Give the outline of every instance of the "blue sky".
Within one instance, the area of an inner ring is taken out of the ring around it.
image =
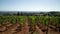
[[[60,11],[60,0],[0,0],[0,11]]]

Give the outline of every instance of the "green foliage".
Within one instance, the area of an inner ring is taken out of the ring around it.
[[[17,23],[17,21],[21,21],[18,23],[20,23],[20,27],[22,27],[25,22],[26,18],[26,16],[0,16],[0,25],[2,25],[2,24],[7,22],[7,21],[13,24]]]
[[[0,25],[4,24],[3,23],[8,21],[9,22],[13,24],[17,22],[17,21],[21,21],[20,22],[21,27],[25,22],[27,20],[25,19],[29,17],[29,18],[31,21],[31,25],[33,26],[37,25],[35,23],[35,19],[38,19],[41,24],[48,25],[48,24],[51,20],[52,25],[56,25],[56,27],[59,23],[60,25],[60,17],[52,16],[4,16],[0,16]]]
[[[24,24],[26,20],[26,16],[21,16],[19,17],[20,19],[20,24],[23,25]]]
[[[34,26],[35,26],[35,22],[36,16],[29,16],[29,17],[31,21],[31,25]]]
[[[51,16],[53,17],[50,18],[52,22],[52,26],[53,25],[57,26],[59,22],[58,17]]]
[[[41,24],[48,25],[49,16],[38,16],[38,19]]]

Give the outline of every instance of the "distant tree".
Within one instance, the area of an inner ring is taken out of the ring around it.
[[[17,14],[19,17],[19,12]]]
[[[49,15],[54,16],[60,16],[60,12],[56,11],[52,11],[48,13]]]

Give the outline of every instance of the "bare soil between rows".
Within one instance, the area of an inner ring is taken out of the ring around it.
[[[56,31],[48,27],[41,24],[37,23],[35,27],[34,25],[34,27],[30,25],[29,20],[26,20],[25,24],[24,24],[21,29],[20,24],[19,22],[18,22],[14,24],[12,24],[8,22],[7,22],[0,26],[0,34],[60,34],[60,32],[58,31]],[[47,28],[48,28],[48,29],[47,30]]]

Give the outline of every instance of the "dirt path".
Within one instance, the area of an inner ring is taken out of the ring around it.
[[[29,28],[28,23],[28,19],[26,19],[26,21],[22,28],[22,31],[15,33],[16,34],[29,34]]]
[[[0,32],[3,31],[5,31],[7,28],[8,27],[12,25],[11,23],[7,22],[3,23],[0,27]]]
[[[16,30],[19,25],[19,23],[17,23],[13,25],[9,27],[8,27],[6,31],[2,32],[2,34],[12,34],[16,31],[13,30]]]
[[[23,24],[23,27],[21,28],[21,31],[19,30],[20,28],[18,28],[20,26],[20,23],[18,22],[14,24],[8,23],[8,22],[4,24],[2,26],[0,26],[0,34],[36,34],[37,31],[37,34],[46,34],[46,32],[43,32],[42,30],[46,30],[47,28],[47,27],[41,24],[38,21],[36,21],[36,26],[34,27],[31,26],[31,24],[29,23],[29,20],[27,18],[25,22],[25,24]],[[60,32],[57,31],[55,31],[54,30],[48,27],[48,34],[60,34]],[[19,31],[17,31],[17,28]],[[33,31],[33,33],[31,33]],[[31,27],[29,28],[29,27]],[[6,30],[4,31],[4,30]],[[32,30],[31,29],[32,29]],[[31,30],[31,31],[30,30]],[[34,31],[33,30],[34,30]],[[2,31],[2,32],[1,32]]]
[[[0,26],[0,32],[3,31],[7,30],[6,29],[6,27],[2,26]]]
[[[38,34],[43,34],[43,32],[42,32],[40,28],[39,30],[39,28],[36,24],[36,32],[38,32]]]
[[[52,30],[54,29],[48,28],[48,34],[60,34],[60,32],[56,31]]]

